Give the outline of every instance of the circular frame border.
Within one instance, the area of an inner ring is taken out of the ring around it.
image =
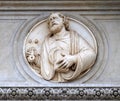
[[[85,76],[78,80],[79,79],[76,79],[70,82],[64,83],[59,83],[47,81],[39,77],[34,73],[33,73],[32,69],[30,69],[26,63],[26,62],[23,55],[23,50],[24,42],[25,38],[29,32],[33,27],[35,25],[40,21],[41,21],[47,18],[48,16],[48,14],[44,14],[40,16],[33,19],[27,21],[20,29],[16,35],[14,41],[14,59],[18,68],[18,69],[21,73],[26,79],[30,79],[30,78],[35,81],[44,85],[54,84],[58,86],[58,85],[63,86],[68,85],[68,83],[71,85],[79,81],[79,84],[83,83],[90,79],[91,78],[101,69],[101,71],[104,69],[105,66],[107,62],[108,58],[108,44],[106,36],[101,33],[92,22],[85,18],[80,16],[80,15],[73,16],[71,15],[65,14],[65,15],[70,17],[71,18],[72,18],[86,26],[92,33],[94,36],[96,40],[97,44],[97,49],[98,53],[97,54],[97,58],[95,63],[90,70],[89,73],[85,74]],[[100,51],[103,50],[103,52]],[[99,74],[100,75],[101,72]],[[22,55],[19,55],[20,54]]]

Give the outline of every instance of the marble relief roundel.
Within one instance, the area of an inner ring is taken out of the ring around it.
[[[66,16],[60,13],[52,13],[48,18],[39,22],[35,25],[32,28],[27,35],[25,40],[24,43],[24,51],[23,49],[25,60],[29,67],[43,79],[48,80],[46,81],[65,82],[71,81],[73,80],[81,77],[86,75],[83,74],[89,73],[90,68],[91,69],[95,62],[97,55],[97,47],[95,38],[90,30],[82,23],[72,18]]]

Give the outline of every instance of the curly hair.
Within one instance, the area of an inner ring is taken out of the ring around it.
[[[66,30],[69,31],[69,21],[67,17],[60,13],[57,13],[56,14],[60,15],[58,16],[61,17],[63,19],[63,23],[65,27]],[[49,26],[50,21],[48,17],[48,26]],[[53,14],[55,14],[53,13],[51,13],[50,16]],[[48,28],[49,28],[50,27],[48,27]]]

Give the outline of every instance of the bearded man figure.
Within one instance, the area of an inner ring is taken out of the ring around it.
[[[41,75],[44,79],[53,81],[62,82],[66,82],[74,79],[82,75],[83,73],[84,72],[90,69],[90,67],[94,64],[96,57],[96,53],[95,49],[92,48],[89,43],[76,32],[69,29],[69,22],[67,18],[63,15],[59,13],[53,13],[49,16],[48,21],[48,27],[50,31],[49,35],[47,36],[42,44],[41,57]]]

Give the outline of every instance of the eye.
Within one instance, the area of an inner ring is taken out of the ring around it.
[[[51,18],[48,20],[51,21],[53,19]]]
[[[57,19],[57,17],[53,17],[53,19]]]
[[[58,19],[58,17],[55,17],[55,19]]]

